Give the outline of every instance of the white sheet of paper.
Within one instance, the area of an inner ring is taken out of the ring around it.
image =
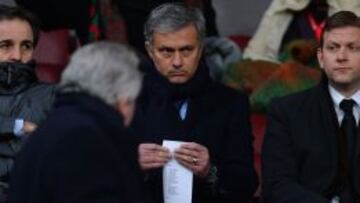
[[[181,165],[173,158],[163,167],[163,173],[164,203],[191,203],[192,201],[193,174],[190,170]],[[163,146],[168,148],[171,153],[180,146],[183,142],[177,141],[163,140]]]

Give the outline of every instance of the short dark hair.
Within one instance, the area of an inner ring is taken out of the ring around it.
[[[324,46],[323,45],[323,43],[324,35],[325,33],[337,28],[348,27],[353,27],[360,28],[360,17],[357,16],[354,12],[348,11],[339,11],[330,16],[327,20],[321,37],[320,42],[320,47]]]
[[[3,5],[0,5],[0,22],[6,20],[11,20],[18,19],[28,22],[32,30],[34,46],[36,46],[37,43],[39,39],[40,30],[39,23],[37,19],[33,14],[26,10],[20,7],[16,7]]]

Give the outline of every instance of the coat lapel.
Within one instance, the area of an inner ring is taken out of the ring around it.
[[[333,102],[329,93],[327,83],[323,82],[318,85],[316,90],[317,92],[318,101],[317,105],[320,110],[320,117],[322,126],[319,126],[324,129],[325,137],[330,148],[328,157],[331,161],[333,167],[332,173],[332,177],[329,181],[329,186],[337,175],[338,165],[338,154],[337,137],[340,132],[339,130],[339,126],[336,115],[335,110],[333,106]]]

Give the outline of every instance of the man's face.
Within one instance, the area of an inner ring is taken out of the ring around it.
[[[34,49],[33,39],[33,35],[32,30],[29,24],[25,21],[18,19],[13,19],[11,20],[4,20],[0,21],[0,62],[14,62],[16,61],[20,62],[25,63],[29,62],[32,58]]]
[[[360,89],[360,28],[352,27],[343,27],[341,28],[336,28],[324,34],[324,42],[322,48],[318,50],[318,59],[321,67],[325,72],[328,78],[330,83],[337,89],[342,90],[353,92]]]
[[[166,33],[154,32],[151,44],[147,45],[147,50],[149,55],[154,62],[157,70],[160,74],[168,79],[168,81],[174,84],[181,84],[185,83],[191,79],[195,73],[198,67],[199,62],[202,52],[202,46],[198,38],[197,31],[194,25],[190,24],[176,31]]]

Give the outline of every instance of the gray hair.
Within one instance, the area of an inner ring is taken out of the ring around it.
[[[72,56],[68,65],[61,76],[60,89],[66,89],[66,87],[76,87],[69,90],[74,91],[75,88],[79,91],[84,91],[105,101],[107,104],[112,105],[116,103],[120,98],[136,99],[141,87],[142,76],[138,69],[139,60],[134,51],[125,45],[112,42],[98,42],[89,44],[77,50]]]
[[[150,14],[146,22],[145,21],[144,31],[145,43],[149,44],[152,40],[152,35],[156,32],[173,32],[178,30],[190,24],[194,25],[197,31],[199,41],[202,42],[205,37],[206,33],[205,24],[205,19],[201,11],[197,8],[187,8],[184,4],[180,3],[165,3],[155,8]]]

